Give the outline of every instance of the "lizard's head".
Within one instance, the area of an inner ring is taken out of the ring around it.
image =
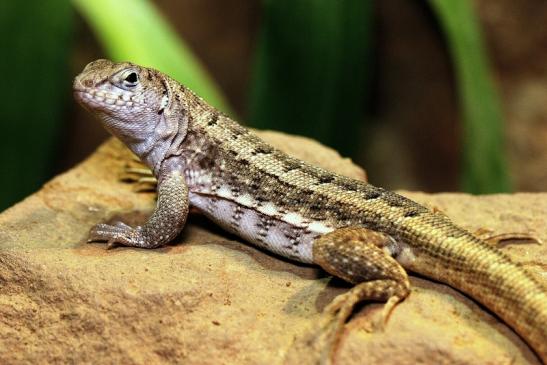
[[[75,97],[84,107],[98,116],[109,131],[126,142],[137,141],[147,136],[160,123],[164,110],[169,106],[170,92],[168,81],[162,74],[155,70],[139,66],[128,62],[116,63],[108,60],[100,59],[88,64],[82,72],[74,80],[73,89]]]

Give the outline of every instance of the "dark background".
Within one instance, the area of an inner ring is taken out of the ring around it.
[[[359,143],[353,147],[353,159],[366,169],[372,183],[394,189],[422,190],[431,192],[460,190],[459,182],[461,150],[461,114],[451,57],[438,22],[425,2],[404,0],[376,1],[373,6],[373,22],[370,40],[373,50],[366,62],[370,70],[369,91],[362,103],[366,108]],[[473,4],[478,17],[490,62],[495,85],[500,94],[505,122],[505,145],[510,176],[517,191],[544,191],[547,184],[547,23],[547,1],[474,0]],[[72,9],[66,9],[74,14],[69,37],[61,40],[66,43],[67,65],[61,70],[44,69],[40,72],[60,72],[59,82],[67,85],[62,94],[47,99],[59,104],[58,113],[53,116],[59,128],[50,135],[35,131],[28,119],[37,120],[35,110],[39,105],[28,99],[25,90],[39,88],[40,74],[31,73],[8,90],[12,94],[14,102],[0,101],[2,108],[16,108],[23,117],[15,126],[4,119],[3,138],[19,138],[22,146],[41,143],[43,139],[55,140],[48,162],[37,167],[32,156],[20,163],[11,165],[12,157],[4,151],[2,179],[25,179],[20,170],[40,169],[42,178],[38,181],[20,182],[18,190],[4,191],[3,207],[8,206],[39,187],[47,179],[69,168],[89,155],[108,136],[101,126],[71,100],[71,80],[89,61],[106,56],[86,22]],[[249,95],[256,47],[264,14],[262,2],[247,0],[156,0],[156,4],[181,37],[185,39],[218,84],[242,122],[250,125]],[[34,26],[29,20],[0,18],[0,23],[13,30],[13,36],[23,26]],[[15,38],[2,46],[2,58],[10,57],[19,42]],[[32,47],[40,63],[40,47],[47,47],[47,40]],[[344,137],[344,125],[331,131]],[[11,151],[14,155],[26,153],[24,147],[19,151]],[[60,41],[51,30],[52,43]],[[47,89],[38,92],[38,96],[47,94]]]

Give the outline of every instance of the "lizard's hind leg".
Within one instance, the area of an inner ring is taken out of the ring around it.
[[[349,291],[335,298],[325,309],[325,314],[333,319],[323,330],[327,332],[327,342],[323,350],[323,361],[328,363],[336,349],[346,321],[351,314],[355,305],[360,302],[366,300],[387,301],[380,316],[373,323],[373,329],[382,329],[395,305],[407,296],[410,291],[410,285],[406,272],[395,259],[391,257],[390,248],[395,243],[390,236],[374,231],[359,227],[350,227],[340,229],[324,235],[315,241],[313,247],[313,261],[329,273],[357,285]]]

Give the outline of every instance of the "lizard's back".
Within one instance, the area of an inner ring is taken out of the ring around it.
[[[190,150],[205,151],[193,171],[202,171],[189,180],[192,202],[218,223],[248,240],[284,256],[304,262],[313,262],[313,244],[318,237],[342,227],[360,226],[389,235],[394,243],[386,248],[405,268],[451,285],[473,296],[502,317],[535,345],[542,357],[547,353],[547,302],[546,287],[519,265],[512,262],[505,254],[452,223],[444,214],[432,211],[402,196],[364,182],[341,176],[293,158],[265,143],[246,129],[224,116],[213,113],[202,114],[196,124],[196,134],[188,139]]]

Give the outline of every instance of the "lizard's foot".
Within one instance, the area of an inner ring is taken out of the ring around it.
[[[356,304],[367,299],[377,296],[373,292],[394,291],[388,287],[391,283],[385,283],[381,281],[374,281],[358,284],[349,291],[336,297],[324,310],[324,313],[329,316],[336,317],[339,325],[339,330],[342,330],[344,325],[351,314]],[[380,316],[374,319],[369,327],[364,329],[368,332],[373,332],[384,329],[386,323],[392,308],[402,299],[393,295],[386,303]]]
[[[122,222],[116,222],[114,225],[100,224],[95,225],[91,230],[89,235],[88,242],[107,241],[107,249],[111,249],[117,244],[126,246],[141,247],[143,246],[142,237],[142,227],[139,226],[135,228],[129,226]]]
[[[405,271],[389,253],[394,241],[387,235],[359,227],[351,227],[336,230],[321,237],[314,242],[313,250],[314,262],[330,273],[345,280],[357,284],[350,291],[337,297],[325,308],[324,315],[332,319],[317,332],[323,344],[321,358],[323,363],[330,363],[341,339],[345,324],[357,303],[367,300],[387,301],[381,314],[372,321],[367,331],[383,330],[391,312],[397,303],[406,297],[410,291],[410,285]]]
[[[542,244],[542,241],[535,233],[531,232],[510,232],[495,234],[493,230],[486,228],[480,228],[473,232],[474,235],[484,241],[494,246],[498,246],[504,241],[512,240],[519,241],[518,243],[528,243],[532,242],[538,244]]]
[[[381,313],[377,313],[373,318],[370,326],[366,325],[364,329],[368,332],[379,331],[383,330],[390,314],[397,303],[407,295],[407,288],[392,280],[376,280],[358,284],[347,292],[336,297],[324,310],[322,314],[312,325],[303,336],[297,339],[286,356],[285,363],[297,363],[301,365],[316,364],[328,365],[333,363],[338,347],[345,329],[345,324],[352,313],[355,305],[364,300],[377,298],[387,295],[393,294],[386,302]]]
[[[322,357],[326,359],[331,359],[337,348],[344,330],[345,324],[358,303],[367,300],[384,300],[388,298],[380,314],[375,316],[369,324],[363,328],[368,332],[383,331],[394,306],[408,295],[408,288],[393,280],[376,280],[358,284],[349,291],[336,297],[324,310],[324,314],[332,319],[322,330],[326,335],[327,340],[323,349],[323,353]]]

